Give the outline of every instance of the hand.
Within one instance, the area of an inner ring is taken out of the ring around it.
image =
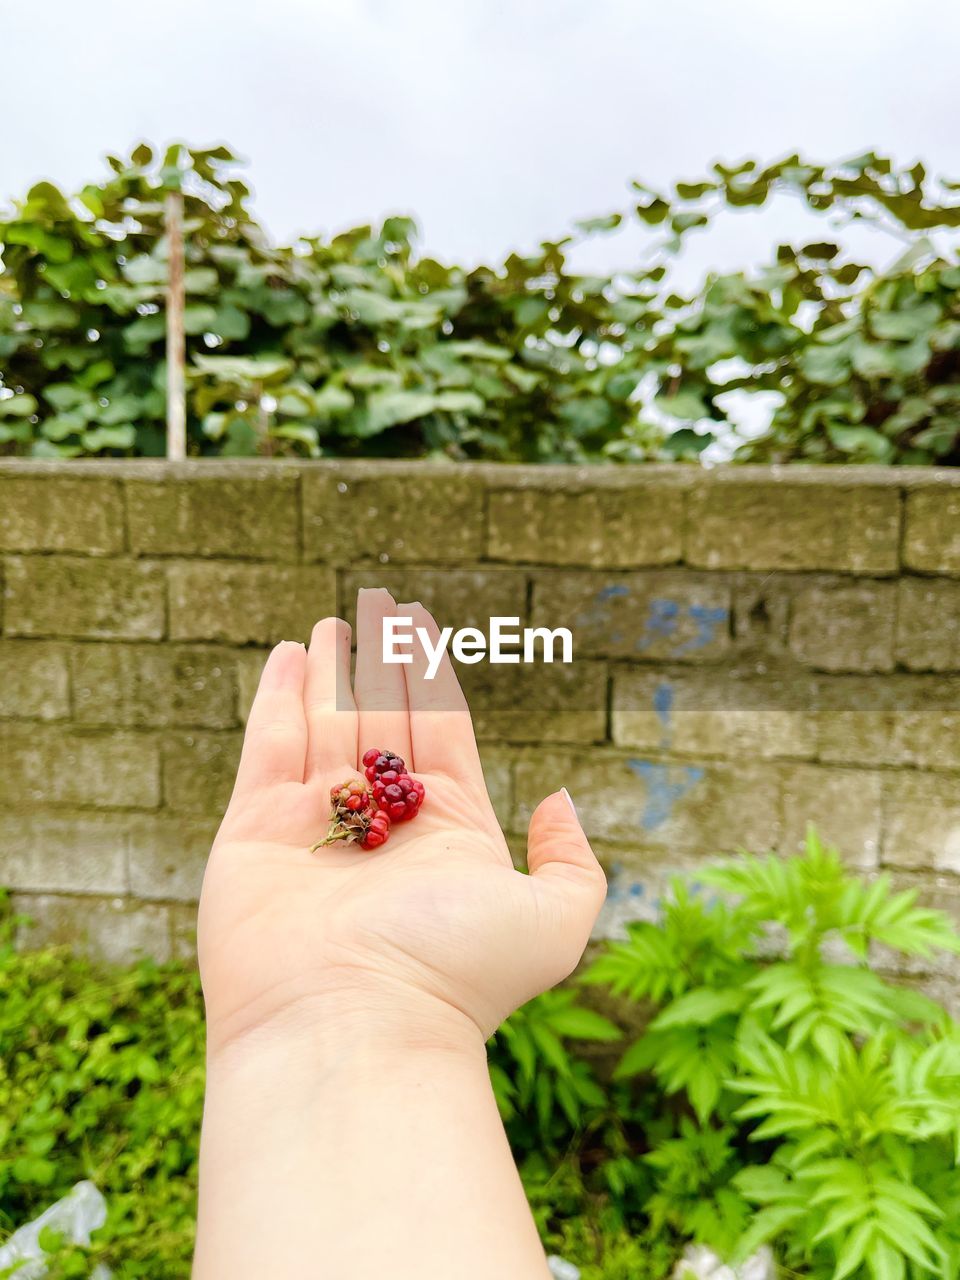
[[[567,975],[580,959],[605,893],[605,879],[565,792],[556,791],[540,804],[530,823],[527,876],[516,870],[488,798],[467,706],[448,657],[431,682],[424,679],[426,662],[418,645],[410,665],[382,664],[381,629],[384,615],[410,616],[436,638],[437,626],[420,604],[397,605],[386,591],[360,592],[355,692],[351,692],[349,627],[330,617],[315,625],[309,649],[286,642],[271,651],[251,710],[236,785],[207,866],[200,908],[200,964],[207,1007],[209,1052],[216,1054],[239,1040],[278,1033],[318,1035],[331,1020],[359,1019],[405,1038],[488,1037],[514,1008]],[[386,846],[370,853],[344,843],[309,852],[326,831],[331,786],[362,774],[358,759],[370,746],[393,750],[425,785],[426,799],[415,821],[396,825]]]

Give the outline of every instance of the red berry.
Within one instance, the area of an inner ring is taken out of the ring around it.
[[[383,795],[386,800],[390,802],[402,801],[404,798],[404,792],[398,784],[394,783],[384,787],[383,791]]]
[[[380,753],[379,749],[371,749],[364,753],[362,760],[363,766],[368,767],[374,765],[374,764],[381,753]]]
[[[407,811],[406,806],[401,800],[390,804],[387,810],[391,818],[396,820],[403,819]]]

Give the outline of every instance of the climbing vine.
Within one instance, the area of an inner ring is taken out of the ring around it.
[[[960,264],[953,234],[960,225],[960,183],[931,179],[920,164],[904,171],[873,153],[826,166],[793,155],[767,167],[750,160],[660,192],[636,182],[624,209],[575,224],[570,235],[498,264],[470,269],[440,262],[418,250],[416,224],[407,217],[280,246],[271,242],[256,222],[239,162],[228,148],[155,150],[142,143],[127,156],[108,156],[108,176],[69,195],[42,181],[0,216],[0,452],[27,456],[152,455],[163,453],[165,284],[164,194],[179,189],[185,201],[189,449],[195,455],[411,456],[551,462],[694,459],[712,444],[737,460],[956,464],[960,459]],[[782,195],[797,198],[830,222],[831,237],[777,248],[773,261],[751,271],[710,276],[690,294],[674,290],[671,267],[689,237],[731,211],[756,208]],[[575,271],[571,257],[586,238],[614,234],[630,224],[644,231],[641,259],[628,270],[592,275]],[[853,259],[842,244],[845,225],[867,220],[904,242],[901,256],[882,273]],[[742,410],[761,395],[770,425],[757,439],[743,434]]]

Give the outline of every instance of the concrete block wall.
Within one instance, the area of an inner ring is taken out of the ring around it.
[[[351,618],[357,586],[387,585],[401,599],[421,598],[444,624],[485,626],[492,615],[520,616],[523,625],[568,626],[575,636],[573,666],[463,667],[498,814],[519,851],[530,810],[544,793],[565,782],[612,876],[601,930],[654,911],[666,877],[722,850],[796,848],[808,820],[867,873],[883,868],[960,917],[960,474],[922,469],[741,468],[710,472],[680,467],[566,469],[400,463],[124,462],[0,463],[0,881],[37,922],[30,939],[65,939],[113,959],[190,953],[203,862],[230,788],[247,708],[268,646],[283,638],[306,639],[314,619],[332,611]]]

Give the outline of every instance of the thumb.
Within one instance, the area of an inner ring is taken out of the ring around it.
[[[536,809],[531,819],[528,836],[528,870],[536,882],[545,888],[549,886],[576,900],[579,908],[590,915],[591,926],[606,896],[606,878],[581,826],[572,799],[564,788],[545,798]]]

